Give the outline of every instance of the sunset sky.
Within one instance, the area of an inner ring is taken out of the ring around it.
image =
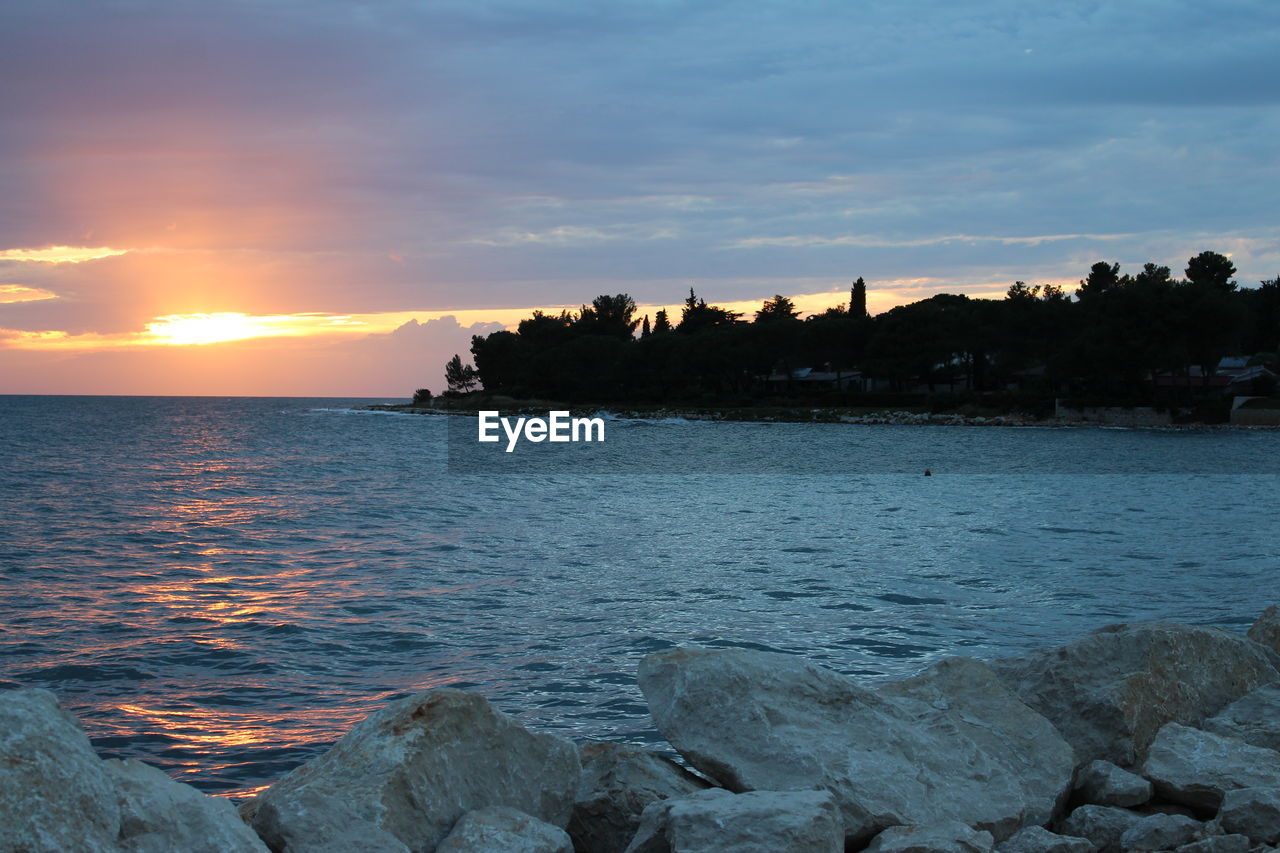
[[[536,307],[575,306],[602,292],[628,292],[647,309],[677,307],[691,285],[709,301],[749,308],[776,292],[796,296],[807,311],[843,301],[852,278],[866,277],[874,311],[943,291],[998,295],[1013,281],[1074,283],[1096,259],[1116,260],[1131,272],[1150,259],[1182,272],[1187,258],[1205,248],[1231,254],[1243,286],[1280,274],[1280,111],[1280,6],[1272,2],[773,2],[328,2],[324,0],[6,0],[0,6],[0,393],[83,393],[407,396],[417,387],[441,388],[443,360]]]

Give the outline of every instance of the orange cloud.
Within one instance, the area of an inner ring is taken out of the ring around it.
[[[56,294],[50,291],[18,284],[0,284],[0,304],[7,304],[40,301],[58,298]]]
[[[0,250],[0,261],[37,262],[57,264],[68,263],[78,263],[125,254],[130,250],[105,247],[91,248],[87,247],[51,246],[43,248],[21,248]]]

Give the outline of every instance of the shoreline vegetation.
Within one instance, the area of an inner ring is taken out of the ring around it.
[[[1058,285],[1015,282],[999,300],[944,293],[871,316],[867,309],[867,282],[857,278],[846,302],[803,318],[790,299],[780,294],[764,301],[752,318],[708,303],[691,288],[677,318],[664,309],[642,318],[629,294],[602,294],[576,312],[534,313],[513,329],[471,338],[471,364],[458,353],[444,367],[448,390],[438,397],[423,387],[413,395],[415,403],[437,409],[465,408],[476,395],[520,401],[555,401],[564,408],[638,412],[681,412],[681,416],[741,420],[838,420],[856,418],[910,422],[923,414],[979,424],[991,419],[1063,419],[1063,411],[1111,410],[1123,424],[1123,410],[1151,409],[1136,419],[1141,424],[1280,423],[1280,276],[1242,289],[1234,279],[1236,268],[1228,256],[1207,250],[1188,260],[1183,279],[1175,279],[1169,268],[1148,262],[1137,274],[1122,273],[1118,263],[1096,262],[1071,294]],[[1232,414],[1243,397],[1252,413],[1238,419]]]
[[[1119,853],[1166,850],[1182,853],[1264,853],[1280,842],[1280,609],[1272,606],[1243,634],[1201,625],[1153,622],[1110,625],[1063,645],[984,662],[964,657],[944,657],[914,676],[872,687],[794,655],[744,649],[670,648],[640,660],[637,679],[657,730],[688,766],[634,745],[573,740],[528,730],[473,692],[441,687],[396,699],[358,723],[326,752],[239,804],[203,794],[142,762],[99,759],[76,719],[45,689],[0,690],[0,849],[11,851],[144,851],[321,853],[348,850],[429,853],[988,853]]]

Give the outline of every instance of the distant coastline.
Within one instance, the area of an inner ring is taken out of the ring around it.
[[[1112,406],[1071,409],[1069,417],[1018,412],[1006,412],[969,405],[950,410],[932,410],[927,406],[878,406],[782,405],[772,404],[750,405],[574,404],[559,401],[520,399],[498,395],[470,395],[455,397],[437,396],[425,402],[370,404],[359,409],[410,414],[471,415],[482,409],[496,409],[508,413],[544,413],[551,410],[565,410],[577,415],[608,415],[619,419],[713,421],[759,423],[839,423],[857,425],[1049,427],[1102,427],[1181,430],[1229,429],[1262,430],[1280,429],[1280,424],[1189,421],[1175,422],[1165,411],[1139,406]]]

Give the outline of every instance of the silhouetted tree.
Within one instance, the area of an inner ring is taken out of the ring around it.
[[[643,319],[641,330],[641,338],[648,338],[651,334],[651,330],[649,316],[646,314]]]
[[[654,326],[652,331],[655,334],[671,331],[672,327],[668,317],[668,313],[664,307],[656,313]]]
[[[755,314],[755,322],[768,322],[797,320],[799,312],[795,309],[793,301],[779,294],[769,299],[765,300],[762,306]]]
[[[859,277],[852,285],[850,293],[850,300],[848,308],[848,313],[855,318],[861,319],[869,316],[867,310],[866,287],[863,277]]]
[[[445,377],[448,388],[452,391],[465,393],[474,389],[478,381],[476,369],[470,365],[464,365],[459,354],[455,354],[446,364]]]

